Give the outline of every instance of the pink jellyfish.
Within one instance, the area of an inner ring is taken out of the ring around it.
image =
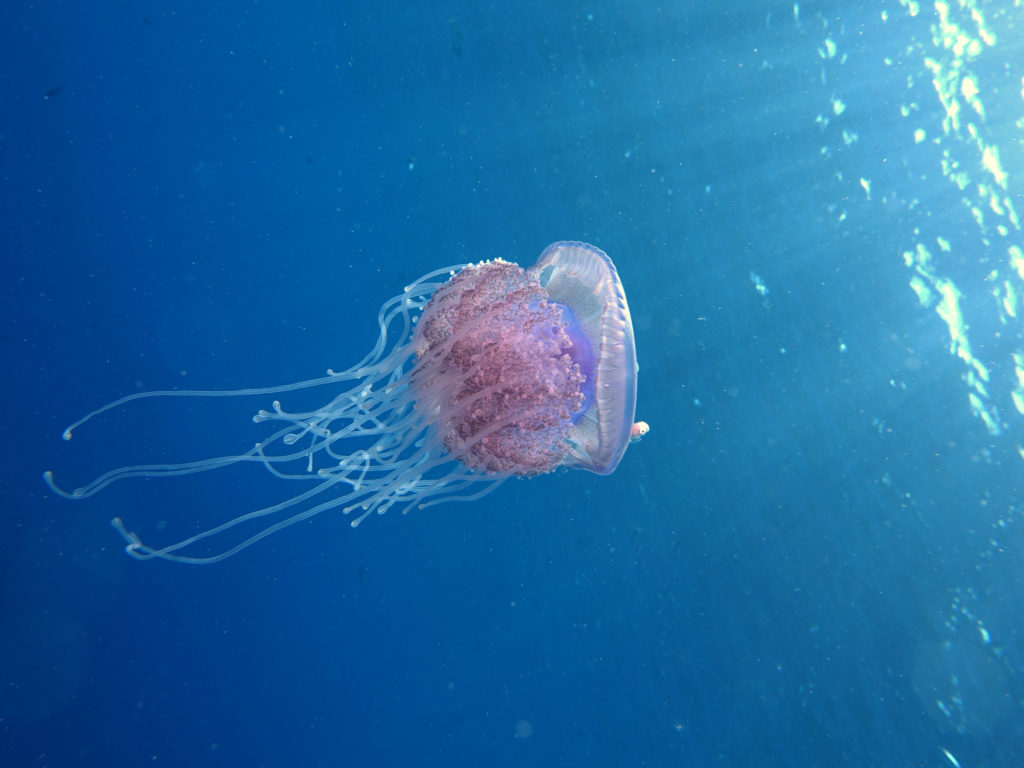
[[[371,352],[357,366],[319,378],[276,387],[223,391],[179,390],[135,393],[105,405],[72,424],[62,436],[69,441],[74,430],[103,413],[138,399],[160,397],[235,397],[274,394],[319,387],[334,389],[333,398],[318,410],[296,413],[285,411],[279,401],[252,417],[255,422],[284,424],[243,454],[172,464],[128,466],[112,470],[70,493],[57,487],[49,470],[43,477],[53,492],[70,499],[88,498],[114,482],[130,478],[184,475],[245,462],[259,463],[277,477],[310,481],[308,490],[282,502],[250,512],[180,541],[157,547],[147,545],[117,517],[111,522],[126,541],[126,553],[142,561],[155,558],[188,563],[213,563],[224,559],[275,532],[330,509],[341,508],[355,527],[372,513],[481,498],[511,476],[534,476],[565,466],[609,475],[619,463],[628,444],[648,432],[645,422],[634,423],[637,369],[632,326],[625,295],[612,261],[599,248],[579,242],[559,242],[548,247],[528,271],[503,259],[442,269],[425,275],[382,306],[379,317],[380,335]],[[245,523],[257,526],[257,532],[244,535]]]

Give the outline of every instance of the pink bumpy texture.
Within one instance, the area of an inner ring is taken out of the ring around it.
[[[413,340],[418,362],[413,376],[418,408],[429,407],[437,411],[438,432],[448,453],[469,468],[494,473],[528,476],[548,472],[560,465],[570,448],[568,441],[572,415],[580,409],[584,400],[580,385],[585,376],[567,351],[572,347],[559,307],[548,303],[546,293],[535,276],[512,263],[498,260],[466,267],[435,292],[420,319]]]

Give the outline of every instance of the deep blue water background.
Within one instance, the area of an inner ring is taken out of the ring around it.
[[[681,3],[227,3],[55,3],[10,9],[0,49],[3,250],[0,589],[0,765],[536,765],[951,766],[1015,766],[1024,761],[1020,434],[1024,424],[1009,398],[1021,328],[997,321],[987,282],[1007,244],[985,241],[940,168],[941,149],[909,140],[917,124],[940,136],[941,109],[913,43],[929,46],[934,8],[912,18],[896,2],[856,11],[845,3]],[[246,448],[262,434],[248,416],[268,402],[142,402],[85,427],[67,444],[59,436],[73,419],[122,393],[167,387],[234,388],[300,381],[357,362],[373,343],[378,306],[419,275],[448,264],[501,256],[528,265],[552,240],[592,241],[614,258],[631,301],[641,368],[638,413],[653,429],[609,478],[571,471],[507,484],[482,501],[370,519],[355,532],[335,513],[289,529],[219,565],[198,568],[130,560],[107,521],[117,514],[150,539],[212,525],[291,491],[253,468],[174,480],[124,482],[83,503],[56,499],[40,479],[47,468],[68,488],[122,463],[193,458]],[[996,436],[971,412],[963,362],[950,353],[947,326],[914,296],[901,252],[938,233],[955,243],[941,268],[961,289],[974,350],[994,370],[990,390],[1004,424]],[[1020,202],[1020,9],[987,10],[1001,34],[986,123]],[[825,38],[838,42],[841,58],[822,53]],[[898,107],[918,103],[910,128]]]

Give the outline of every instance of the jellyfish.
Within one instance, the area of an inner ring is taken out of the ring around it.
[[[67,499],[87,499],[115,482],[132,478],[180,476],[243,463],[259,464],[277,478],[306,481],[307,489],[281,502],[249,512],[173,543],[151,547],[117,517],[111,521],[132,557],[198,564],[219,562],[278,531],[326,511],[340,509],[355,528],[370,515],[482,498],[510,477],[531,477],[565,467],[607,475],[617,467],[628,445],[648,432],[645,422],[634,422],[637,366],[632,325],[625,294],[612,260],[600,249],[579,241],[551,244],[529,270],[501,259],[443,268],[423,276],[381,307],[377,342],[361,362],[344,371],[328,370],[326,376],[280,386],[234,390],[167,390],[133,393],[92,411],[64,430],[63,439],[99,415],[141,399],[267,396],[312,389],[325,389],[330,401],[313,411],[289,412],[277,399],[253,416],[254,423],[273,425],[272,431],[245,453],[172,464],[147,464],[117,468],[70,492],[58,487],[50,470],[43,477],[53,492]]]

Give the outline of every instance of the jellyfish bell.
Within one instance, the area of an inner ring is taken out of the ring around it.
[[[551,244],[529,270],[502,260],[445,268],[425,275],[380,308],[378,342],[359,364],[323,377],[275,387],[223,391],[177,390],[134,393],[103,406],[72,424],[62,436],[69,441],[75,429],[106,412],[137,400],[161,397],[248,397],[322,388],[333,395],[325,405],[309,412],[287,412],[278,399],[253,417],[254,423],[278,423],[278,428],[244,453],[175,464],[146,464],[118,468],[69,493],[57,486],[50,470],[43,477],[52,490],[64,498],[86,499],[114,482],[130,478],[186,475],[235,464],[258,463],[276,477],[309,482],[308,489],[282,502],[250,512],[169,545],[154,547],[146,544],[117,517],[112,520],[133,558],[195,563],[218,562],[277,531],[333,508],[351,516],[353,528],[372,513],[383,514],[396,505],[404,511],[450,501],[469,501],[485,496],[510,476],[529,477],[566,466],[608,475],[619,465],[627,446],[648,431],[645,422],[634,423],[637,368],[632,325],[623,288],[611,259],[598,248],[578,241]]]
[[[539,284],[560,307],[573,343],[569,351],[574,360],[585,361],[584,404],[576,418],[569,438],[570,454],[563,463],[567,466],[586,469],[602,475],[610,474],[618,465],[630,440],[635,412],[637,364],[631,318],[623,288],[611,259],[600,249],[584,243],[560,242],[546,248],[530,271],[537,275]]]

